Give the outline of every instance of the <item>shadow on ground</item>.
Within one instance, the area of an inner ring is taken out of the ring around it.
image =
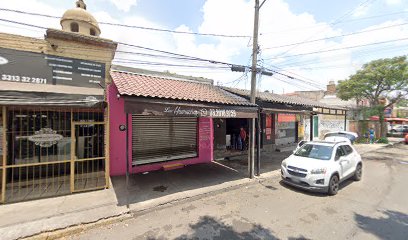
[[[204,216],[195,224],[190,224],[190,227],[193,232],[189,234],[184,234],[174,239],[180,240],[195,239],[207,239],[222,240],[227,239],[231,240],[240,239],[278,239],[271,232],[271,231],[257,224],[246,223],[237,224],[239,228],[241,225],[241,229],[237,229],[233,226],[226,225],[225,223],[221,222],[214,218],[209,216]]]
[[[121,206],[152,200],[162,197],[195,189],[199,189],[217,185],[227,182],[234,181],[247,178],[247,175],[236,170],[216,163],[209,163],[207,164],[200,164],[188,166],[183,168],[169,171],[156,171],[143,174],[136,174],[130,175],[128,183],[126,185],[126,177],[122,176],[118,177],[112,177],[112,182],[115,193],[118,200],[118,205]]]
[[[379,238],[382,239],[404,240],[408,239],[408,215],[404,213],[395,211],[386,210],[380,212],[384,215],[383,217],[375,218],[358,214],[356,212],[354,217],[359,227],[366,232],[373,234]]]

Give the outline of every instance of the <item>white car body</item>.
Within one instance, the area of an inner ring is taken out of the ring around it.
[[[356,139],[358,138],[358,134],[354,132],[342,131],[336,131],[332,132],[327,132],[324,136],[324,141],[334,142],[338,142],[345,141],[350,143],[350,144],[354,143],[347,137],[341,135],[347,135],[354,136],[355,140]],[[332,134],[336,134],[336,136],[326,136],[329,135],[334,135]]]
[[[338,183],[339,183],[350,177],[355,176],[358,181],[361,177],[362,169],[362,162],[361,157],[349,142],[312,141],[305,144],[293,154],[286,159],[282,161],[281,168],[281,174],[283,182],[293,186],[307,190],[324,192],[328,192],[333,195],[337,193],[330,192],[330,184],[333,176],[338,176]],[[310,157],[296,156],[306,152],[306,145],[312,155],[312,151],[324,148],[327,153],[325,156],[327,159],[323,160]],[[359,178],[356,177],[359,169]],[[343,156],[336,156],[336,153]]]

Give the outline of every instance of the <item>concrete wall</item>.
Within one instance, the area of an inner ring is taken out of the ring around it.
[[[120,124],[126,125],[126,115],[124,111],[124,102],[123,98],[117,98],[118,91],[114,84],[110,84],[107,89],[107,97],[109,105],[110,123],[110,176],[124,175],[126,172],[126,131],[120,131],[119,128]],[[131,173],[138,173],[158,170],[162,169],[164,165],[179,163],[185,165],[190,165],[200,163],[209,163],[214,159],[213,152],[213,122],[211,118],[198,118],[198,156],[199,157],[160,163],[148,164],[140,166],[131,166],[132,158],[132,127],[131,125],[132,121],[130,113],[128,121],[130,125],[128,129],[129,151],[128,160],[129,158],[129,168]]]

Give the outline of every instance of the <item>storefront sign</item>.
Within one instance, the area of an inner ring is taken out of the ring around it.
[[[63,139],[63,136],[59,134],[55,133],[57,132],[55,131],[50,128],[43,128],[38,131],[36,131],[34,135],[28,137],[28,140],[41,147],[49,147],[55,144],[59,141]]]
[[[74,86],[99,88],[105,84],[105,64],[96,62],[78,59],[55,56],[43,54],[0,48],[0,81],[40,84],[65,85]]]
[[[133,114],[165,116],[193,117],[200,117],[223,118],[257,118],[257,107],[233,106],[226,105],[222,106],[211,105],[197,104],[174,104],[156,103],[152,103],[133,101],[130,97],[125,100],[125,112]]]
[[[163,112],[166,114],[170,114],[176,116],[189,116],[206,117],[227,118],[233,118],[237,116],[236,110],[218,109],[205,108],[199,109],[190,108],[186,107],[177,106],[175,107],[165,107]]]

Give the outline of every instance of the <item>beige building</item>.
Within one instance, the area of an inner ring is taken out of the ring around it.
[[[0,33],[0,62],[1,66],[0,91],[0,161],[0,202],[5,203],[66,194],[83,191],[107,188],[109,183],[108,134],[107,107],[104,91],[106,84],[110,82],[109,72],[117,44],[110,40],[99,37],[101,31],[95,19],[87,10],[84,1],[78,0],[74,9],[67,10],[61,19],[62,30],[48,29],[44,39],[39,39],[16,35]]]

